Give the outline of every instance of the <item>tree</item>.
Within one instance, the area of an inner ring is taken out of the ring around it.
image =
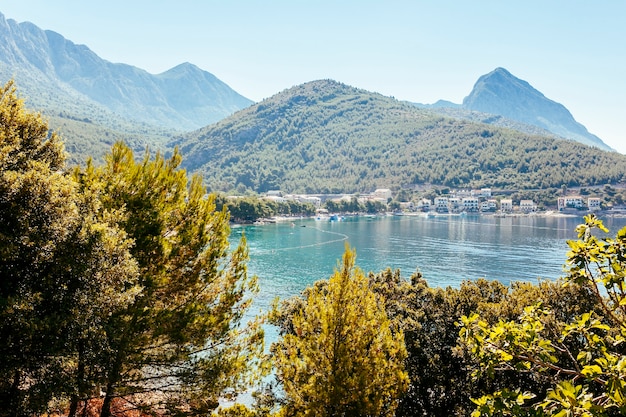
[[[402,279],[399,270],[388,269],[377,274],[369,273],[370,287],[384,299],[387,314],[394,324],[403,330],[407,352],[405,364],[410,381],[407,393],[403,395],[396,411],[396,416],[469,415],[476,405],[470,400],[514,384],[527,390],[545,391],[551,382],[531,374],[520,374],[502,371],[491,377],[485,374],[472,378],[472,371],[478,367],[463,345],[459,346],[459,328],[457,324],[461,316],[477,313],[487,322],[494,324],[500,319],[511,320],[519,316],[525,306],[538,300],[557,311],[559,320],[567,320],[583,312],[597,307],[584,287],[573,285],[564,286],[559,282],[544,281],[536,285],[528,283],[514,283],[507,287],[500,282],[481,279],[463,282],[459,288],[430,288],[420,272],[416,272],[408,279]]]
[[[114,398],[121,398],[132,403],[135,408],[168,410],[173,413],[204,414],[217,407],[218,397],[229,389],[237,390],[253,375],[252,371],[262,350],[262,331],[257,322],[241,323],[251,301],[250,296],[257,288],[255,277],[249,277],[246,269],[247,251],[244,239],[231,253],[228,239],[229,231],[227,210],[215,211],[214,196],[206,194],[200,177],[194,175],[189,182],[184,170],[178,169],[182,156],[175,150],[169,160],[158,154],[152,159],[147,152],[142,160],[136,161],[132,151],[124,144],[116,143],[107,157],[105,166],[96,168],[90,163],[76,175],[83,189],[95,194],[103,210],[119,214],[118,226],[134,241],[130,254],[138,264],[140,292],[129,307],[111,316],[107,323],[107,336],[111,354],[108,362],[103,364],[105,398],[101,416],[108,417]]]
[[[367,279],[361,270],[355,267],[355,252],[346,248],[341,265],[326,283],[319,283],[305,290],[305,299],[290,304],[297,307],[292,312],[289,303],[284,305],[287,316],[278,314],[278,322],[283,319],[283,328],[290,330],[271,348],[275,358],[276,376],[285,393],[285,403],[280,411],[284,416],[369,416],[392,415],[397,405],[399,396],[405,391],[408,381],[403,364],[406,354],[402,332],[393,328],[384,310],[383,301],[372,292]]]
[[[626,276],[626,228],[618,231],[615,238],[598,238],[592,232],[596,228],[604,232],[609,232],[594,215],[585,216],[585,223],[577,228],[578,240],[568,242],[571,250],[568,254],[566,284],[580,285],[588,289],[589,295],[597,304],[597,308],[589,309],[574,317],[566,318],[559,317],[559,311],[540,304],[529,304],[517,320],[501,320],[491,326],[477,314],[463,317],[462,339],[488,374],[493,374],[502,369],[541,376],[552,381],[551,388],[545,392],[536,392],[510,386],[476,400],[477,408],[473,415],[531,415],[588,416],[617,416],[626,413]]]
[[[48,124],[37,114],[28,113],[17,96],[14,84],[10,82],[0,90],[0,272],[0,416],[21,416],[44,412],[54,399],[72,398],[94,387],[87,382],[94,380],[98,366],[91,361],[107,350],[102,323],[104,318],[131,301],[135,293],[136,266],[129,253],[130,243],[122,232],[103,219],[96,218],[97,206],[89,196],[81,193],[72,177],[63,171],[64,155],[62,143],[56,133],[48,134]]]

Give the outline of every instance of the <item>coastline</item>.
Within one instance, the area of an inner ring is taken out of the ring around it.
[[[440,217],[449,217],[478,216],[507,218],[526,217],[582,217],[589,214],[595,214],[599,217],[605,217],[626,218],[626,212],[613,212],[610,210],[604,210],[592,212],[588,211],[574,212],[563,212],[551,210],[541,211],[525,213],[516,212],[504,213],[495,212],[455,213],[419,212],[388,212],[375,214],[357,213],[335,213],[340,217],[335,220],[329,215],[319,216],[275,216],[268,218],[263,218],[251,223],[232,223],[239,225],[262,225],[278,223],[293,222],[297,220],[316,219],[323,221],[341,221],[347,218],[360,217],[408,216],[433,218]]]

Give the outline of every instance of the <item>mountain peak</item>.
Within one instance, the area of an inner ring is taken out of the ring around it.
[[[612,150],[596,136],[589,133],[585,127],[576,121],[568,110],[561,104],[547,98],[527,82],[516,77],[502,67],[499,67],[489,73],[482,76],[478,79],[469,95],[464,98],[462,107],[469,110],[498,115],[520,122],[540,127],[564,138],[577,141],[606,150]]]
[[[31,106],[45,108],[50,106],[50,96],[65,109],[79,101],[142,122],[173,129],[195,129],[217,121],[253,103],[233,90],[213,75],[188,62],[183,63],[159,75],[153,75],[142,69],[130,65],[112,63],[101,58],[86,46],[75,44],[58,33],[41,29],[29,22],[19,23],[0,14],[0,79],[15,78],[25,95],[33,98]]]

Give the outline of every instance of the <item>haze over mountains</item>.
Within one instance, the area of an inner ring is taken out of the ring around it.
[[[600,151],[611,149],[577,122],[564,106],[547,98],[528,83],[499,68],[481,77],[462,104],[440,101],[432,105],[410,104],[330,80],[314,81],[285,90],[255,105],[211,74],[185,62],[157,76],[127,64],[117,64],[101,59],[85,45],[77,45],[55,32],[41,29],[31,23],[18,23],[0,14],[0,82],[15,78],[19,93],[30,107],[50,115],[50,128],[61,131],[73,163],[82,163],[88,155],[100,158],[115,140],[124,139],[138,152],[147,147],[166,150],[178,144],[182,150],[185,167],[203,173],[212,190],[264,191],[279,188],[295,192],[366,191],[378,187],[396,187],[424,182],[449,186],[492,186],[530,188],[615,182],[625,180],[626,156]]]
[[[211,74],[189,63],[184,63],[161,74],[153,75],[141,69],[129,65],[112,63],[100,58],[85,45],[77,45],[55,32],[41,29],[29,22],[19,23],[0,14],[0,75],[5,83],[8,78],[14,77],[23,96],[28,98],[27,104],[36,108],[51,109],[63,109],[65,105],[71,112],[75,106],[100,107],[133,120],[179,130],[192,130],[220,120],[238,110],[251,105],[252,101],[242,96]]]

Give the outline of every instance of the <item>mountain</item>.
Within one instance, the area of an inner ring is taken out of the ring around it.
[[[425,183],[453,187],[482,187],[526,189],[613,183],[626,179],[626,156],[601,150],[572,141],[524,133],[491,125],[446,117],[394,99],[329,80],[318,80],[291,88],[240,111],[217,123],[179,137],[169,144],[179,146],[183,156],[183,165],[190,171],[200,172],[211,190],[262,192],[278,188],[286,192],[324,193],[335,192],[370,192],[379,187],[396,189]]]
[[[464,98],[463,103],[459,105],[441,100],[431,105],[417,105],[426,108],[431,108],[446,115],[473,120],[481,119],[487,123],[491,123],[501,126],[507,126],[522,131],[533,133],[541,132],[537,128],[561,137],[606,150],[613,150],[596,136],[588,132],[584,126],[576,121],[566,107],[561,104],[547,98],[527,82],[514,76],[504,68],[496,68],[495,70],[479,78],[468,96]],[[494,114],[502,118],[493,118]]]
[[[242,96],[211,74],[189,63],[184,63],[161,74],[153,75],[139,68],[124,64],[111,63],[99,57],[85,45],[77,45],[55,32],[41,29],[29,22],[19,23],[0,14],[0,83],[14,78],[21,96],[25,97],[27,106],[43,111],[50,115],[70,114],[70,119],[88,120],[123,133],[138,133],[154,128],[187,131],[212,123],[250,105],[252,101]]]

